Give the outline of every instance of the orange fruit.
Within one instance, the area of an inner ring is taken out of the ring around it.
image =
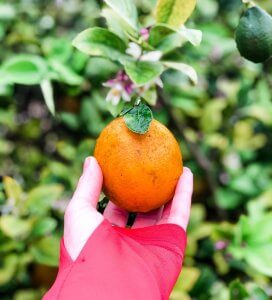
[[[102,170],[104,178],[103,188],[105,193],[110,200],[118,206],[130,212],[147,212],[160,207],[172,199],[179,178],[182,172],[182,158],[179,146],[176,140],[170,131],[163,124],[153,119],[147,133],[142,135],[133,132],[128,129],[123,118],[117,118],[110,123],[102,132],[97,141],[94,154]]]

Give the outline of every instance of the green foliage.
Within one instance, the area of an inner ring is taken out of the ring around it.
[[[242,58],[236,49],[234,34],[244,7],[240,0],[223,1],[201,0],[184,27],[156,20],[156,0],[106,1],[101,7],[101,0],[75,1],[23,1],[0,2],[0,75],[0,176],[0,244],[0,300],[38,300],[48,287],[48,279],[40,278],[37,269],[46,268],[42,273],[54,278],[58,257],[58,248],[63,226],[63,213],[80,175],[85,157],[92,154],[96,138],[104,127],[123,110],[125,103],[139,96],[152,107],[153,116],[169,127],[181,144],[185,164],[193,170],[195,183],[191,218],[188,230],[188,245],[182,274],[171,296],[171,300],[209,299],[213,300],[246,299],[271,299],[271,288],[272,176],[271,140],[272,112],[271,84],[272,80],[271,61],[256,65]],[[82,36],[78,33],[91,27],[100,35],[83,36],[80,43],[104,57],[90,57],[72,46],[72,41]],[[105,100],[110,91],[118,92],[116,78],[122,78],[122,92],[133,87],[133,94],[121,94],[117,105]],[[140,120],[128,102],[130,122],[137,127]],[[272,9],[270,0],[256,2],[271,15]],[[147,116],[143,123],[147,127],[151,112],[145,108]],[[55,118],[48,111],[43,99],[47,104]],[[129,78],[123,75],[126,68]]]

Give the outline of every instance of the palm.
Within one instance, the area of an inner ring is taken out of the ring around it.
[[[102,222],[105,218],[113,225],[121,227],[125,227],[128,219],[128,213],[115,205],[110,201],[103,215],[96,211],[96,207],[102,187],[103,178],[101,170],[97,162],[94,158],[87,158],[84,165],[84,170],[72,199],[69,204],[65,214],[64,237],[65,246],[74,261],[78,256],[88,239],[94,231]],[[141,213],[137,214],[135,221],[132,228],[152,226],[158,224],[163,224],[172,223],[180,226],[186,230],[188,224],[190,212],[192,191],[193,191],[193,177],[191,171],[187,168],[183,168],[183,174],[179,180],[173,200],[162,208],[153,211],[145,214]]]

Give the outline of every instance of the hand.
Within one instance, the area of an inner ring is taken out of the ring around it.
[[[111,202],[107,206],[103,216],[96,209],[102,187],[103,177],[100,167],[94,157],[87,157],[84,163],[83,172],[75,192],[65,212],[64,233],[64,243],[72,259],[75,260],[89,238],[95,230],[102,222],[105,217],[111,224],[121,227],[125,227],[128,219],[128,213]],[[175,195],[172,201],[164,207],[146,214],[138,213],[132,228],[146,227],[158,224],[175,224],[181,226],[186,232],[190,214],[191,202],[191,198],[193,190],[193,175],[189,168],[184,167],[182,175],[177,185]]]
[[[61,243],[59,272],[54,284],[42,300],[87,300],[91,299],[100,300],[120,300],[124,299],[137,300],[145,299],[152,300],[167,300],[180,273],[186,244],[186,230],[189,218],[193,185],[193,177],[191,172],[188,168],[184,168],[183,173],[178,182],[173,200],[162,208],[146,214],[137,214],[135,221],[131,229],[125,228],[128,217],[128,213],[109,202],[103,215],[97,212],[96,208],[102,186],[103,176],[100,168],[95,158],[90,157],[85,160],[83,173],[80,179],[76,190],[65,212],[64,227],[64,237]]]

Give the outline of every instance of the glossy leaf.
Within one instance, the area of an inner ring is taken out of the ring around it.
[[[55,106],[54,101],[53,88],[50,80],[49,80],[46,79],[41,82],[41,88],[44,99],[45,102],[49,110],[52,114],[53,116],[55,113]]]
[[[149,42],[152,46],[156,47],[162,40],[163,39],[169,35],[177,32],[178,31],[174,28],[166,24],[162,24],[158,23],[160,24],[156,24],[151,28],[149,36]]]
[[[87,29],[77,35],[77,36],[73,41],[73,46],[84,53],[93,56],[98,56],[105,57],[109,59],[119,61],[125,54],[126,46],[124,42],[120,37],[106,29],[102,28],[95,27],[93,28]]]
[[[21,54],[6,60],[2,66],[1,65],[0,72],[1,78],[3,78],[5,83],[15,83],[20,84],[31,85],[38,84],[42,82],[46,76],[48,72],[48,68],[46,63],[44,59],[38,56],[27,54]]]
[[[125,63],[125,70],[128,75],[133,82],[138,85],[143,85],[148,83],[157,78],[163,71],[163,67],[161,63],[159,62],[139,61],[129,61]]]
[[[151,109],[146,105],[142,103],[139,104],[127,112],[124,116],[125,122],[128,128],[132,131],[139,134],[145,134],[148,130],[153,118]]]
[[[137,11],[134,0],[121,0],[123,1],[117,0],[104,0],[106,4],[114,10],[119,16],[121,18],[133,29],[137,32],[138,26],[138,20]]]
[[[197,74],[193,67],[190,66],[186,64],[177,62],[165,62],[167,61],[163,62],[164,65],[169,68],[174,69],[181,72],[187,76],[188,76],[191,81],[196,85],[198,81]]]

